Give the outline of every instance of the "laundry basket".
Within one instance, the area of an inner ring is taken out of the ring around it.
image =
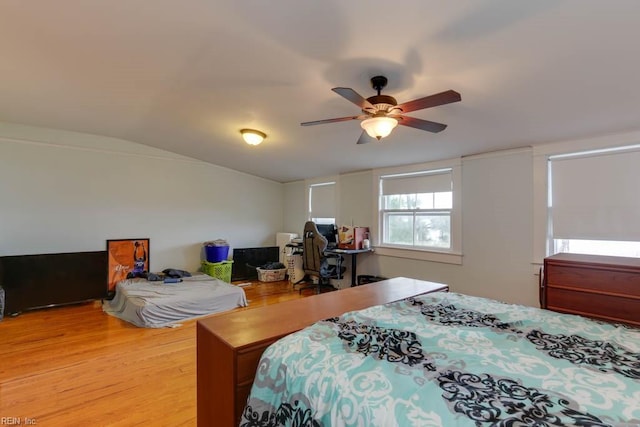
[[[202,261],[201,268],[204,273],[208,275],[221,280],[230,284],[231,280],[232,267],[233,261],[225,261],[213,263],[206,261]]]
[[[219,239],[212,241],[204,242],[203,247],[204,245],[206,261],[212,263],[216,263],[227,260],[229,251],[229,246],[225,239]]]
[[[275,269],[269,270],[258,267],[256,269],[258,276],[258,280],[262,282],[271,282],[284,280],[286,274],[287,268]]]

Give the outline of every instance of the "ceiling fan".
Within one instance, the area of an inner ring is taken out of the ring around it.
[[[381,95],[381,90],[387,85],[388,79],[383,76],[376,76],[371,78],[371,84],[378,94],[365,99],[353,89],[340,87],[331,89],[341,96],[360,107],[363,114],[356,116],[351,116],[300,123],[305,126],[354,120],[362,120],[361,125],[363,132],[357,142],[359,144],[367,143],[372,138],[380,139],[389,135],[398,124],[436,133],[445,129],[447,125],[403,115],[404,113],[460,101],[461,97],[458,92],[450,90],[397,105],[396,99],[387,95]]]

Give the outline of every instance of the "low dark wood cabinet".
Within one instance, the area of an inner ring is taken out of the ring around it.
[[[448,291],[448,285],[399,277],[378,282],[253,309],[238,311],[199,320],[197,324],[197,425],[202,427],[215,426],[237,426],[252,385],[257,366],[264,349],[277,340],[322,319],[341,315],[346,312],[400,300],[409,297],[437,291]]]
[[[640,259],[636,258],[570,254],[561,253],[545,258],[540,289],[540,307],[555,311],[582,315],[603,320],[640,325]]]

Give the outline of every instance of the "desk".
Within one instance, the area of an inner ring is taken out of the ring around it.
[[[356,279],[356,258],[358,254],[363,253],[373,252],[373,248],[365,249],[342,249],[337,248],[325,250],[325,253],[340,255],[351,255],[351,287],[357,286]]]
[[[363,253],[375,252],[372,248],[366,249],[349,249],[331,248],[324,251],[325,254],[340,255],[351,255],[351,286],[353,287],[357,285],[356,278],[357,278],[356,269],[357,255]],[[292,248],[292,254],[302,254],[303,250],[303,244],[294,244],[292,243],[285,246]]]

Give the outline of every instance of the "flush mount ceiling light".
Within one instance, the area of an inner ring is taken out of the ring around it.
[[[260,131],[252,129],[241,129],[240,131],[242,135],[245,142],[250,145],[258,145],[266,138],[266,134]]]
[[[378,140],[385,137],[389,135],[393,129],[397,126],[398,122],[395,118],[381,116],[379,117],[373,117],[365,120],[361,122],[361,127],[366,131],[369,136]]]

